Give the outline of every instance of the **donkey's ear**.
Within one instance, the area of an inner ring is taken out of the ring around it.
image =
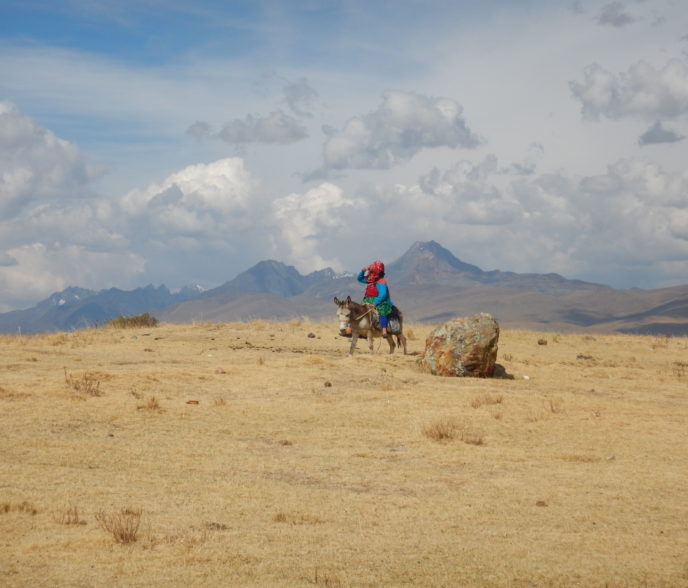
[[[334,298],[334,302],[336,305],[340,305],[340,303],[339,299],[335,296]]]
[[[349,296],[347,296],[347,300],[346,301],[347,303],[351,303],[351,297]]]

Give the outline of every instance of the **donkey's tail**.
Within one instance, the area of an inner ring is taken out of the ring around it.
[[[397,318],[398,319],[400,324],[403,324],[403,314],[399,308],[395,305],[393,305],[392,308],[392,316]]]

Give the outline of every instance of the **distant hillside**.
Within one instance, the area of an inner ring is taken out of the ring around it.
[[[486,271],[462,261],[435,241],[415,243],[399,258],[387,264],[387,276],[394,301],[410,321],[438,323],[453,317],[485,312],[492,313],[503,326],[556,331],[598,331],[683,336],[688,335],[688,286],[651,290],[619,290],[603,285],[565,278],[557,274],[521,274],[496,270]],[[111,318],[150,312],[162,321],[173,322],[249,320],[258,318],[283,320],[294,317],[326,319],[334,316],[333,296],[362,298],[363,287],[351,276],[338,276],[329,268],[303,275],[295,268],[274,259],[260,262],[218,287],[202,292],[190,288],[172,295],[165,286],[141,288],[130,292],[114,289],[97,292],[73,287],[55,294],[31,309],[0,314],[0,332],[8,333],[65,330],[98,325]]]
[[[438,284],[461,287],[467,287],[487,285],[503,288],[523,289],[556,295],[564,295],[578,290],[596,291],[609,287],[577,280],[569,280],[555,273],[545,274],[520,274],[496,270],[484,271],[476,266],[462,262],[449,251],[434,241],[414,243],[408,251],[398,259],[387,266],[387,273],[398,284],[402,286],[421,284]]]
[[[129,316],[151,311],[153,309],[171,305],[187,299],[198,293],[188,288],[174,295],[164,286],[155,287],[151,285],[141,288],[130,291],[125,291],[114,288],[98,292],[84,289],[71,287],[54,294],[34,307],[29,309],[0,314],[0,333],[31,333],[68,330],[98,326],[110,319],[120,316]]]

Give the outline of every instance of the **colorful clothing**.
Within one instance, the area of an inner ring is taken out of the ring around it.
[[[383,317],[386,324],[388,317],[392,312],[393,303],[390,297],[388,287],[385,279],[381,278],[374,281],[369,282],[365,275],[365,271],[361,270],[358,275],[357,280],[361,283],[366,285],[366,290],[364,294],[363,302],[373,304],[376,308],[380,316],[381,322],[381,326],[386,329],[386,325],[382,323]]]

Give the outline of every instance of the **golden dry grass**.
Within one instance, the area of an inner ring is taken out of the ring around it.
[[[0,336],[0,586],[255,586],[688,586],[688,339],[631,336],[547,335],[548,345],[537,345],[541,332],[503,331],[498,360],[514,379],[447,379],[420,373],[414,356],[363,352],[346,359],[349,340],[337,337],[335,323],[250,323],[174,325],[128,330],[105,329],[26,337]],[[120,541],[115,535],[117,514],[140,513],[134,542]],[[422,352],[430,326],[414,324],[410,352]]]

